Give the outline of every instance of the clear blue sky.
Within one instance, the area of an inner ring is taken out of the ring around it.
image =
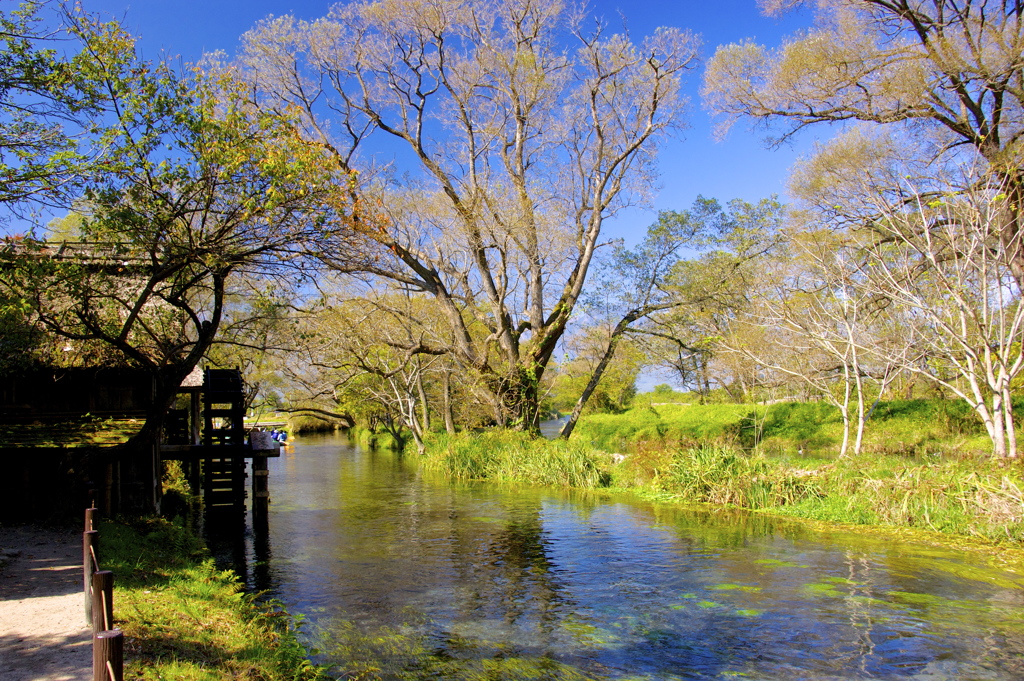
[[[712,140],[712,121],[700,102],[699,87],[703,65],[690,74],[687,85],[691,100],[690,126],[681,139],[665,144],[660,155],[661,179],[652,210],[634,210],[607,225],[609,236],[622,236],[629,242],[637,241],[654,218],[656,209],[686,209],[699,194],[725,201],[736,197],[754,201],[775,193],[784,196],[787,171],[799,155],[808,151],[813,140],[805,136],[796,146],[770,150],[762,143],[763,131],[753,133],[738,125],[722,143]],[[122,20],[125,26],[140,39],[138,44],[145,58],[155,58],[167,53],[191,62],[206,52],[223,49],[228,55],[235,53],[239,36],[267,15],[293,14],[306,20],[323,16],[332,2],[318,0],[83,0],[84,9]],[[613,29],[621,25],[620,14],[624,15],[630,34],[638,40],[660,26],[678,26],[703,35],[703,58],[709,58],[717,45],[749,39],[769,45],[777,45],[783,37],[809,24],[810,17],[802,12],[777,20],[761,16],[754,0],[632,0],[602,0],[590,3],[591,14],[603,16]]]

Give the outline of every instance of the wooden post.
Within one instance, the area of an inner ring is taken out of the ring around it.
[[[92,583],[92,578],[95,571],[95,565],[94,558],[98,541],[98,532],[94,530],[90,530],[83,533],[83,582],[86,620],[88,624],[92,624],[93,620],[92,614],[92,597],[91,593]]]
[[[266,525],[268,515],[269,493],[268,479],[269,473],[266,456],[260,456],[254,455],[252,461],[253,521],[255,525]]]
[[[190,444],[196,445],[201,444],[202,440],[201,417],[201,396],[199,390],[193,390],[190,394],[190,412],[189,416],[190,436]]]
[[[106,630],[95,634],[93,640],[93,681],[123,681],[123,633],[119,630]]]
[[[88,532],[94,530],[95,513],[98,510],[94,507],[85,509],[85,520],[84,531]]]
[[[104,570],[93,573],[92,592],[93,634],[113,629],[113,588],[114,576],[112,572]]]

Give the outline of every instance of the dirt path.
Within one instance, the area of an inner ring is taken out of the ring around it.
[[[81,535],[74,532],[62,532],[29,527],[0,527],[0,678],[4,681],[85,681],[91,678],[91,656],[90,631],[86,626],[82,588]]]

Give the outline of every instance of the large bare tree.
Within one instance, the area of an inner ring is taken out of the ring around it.
[[[708,65],[703,92],[711,108],[720,115],[723,130],[744,116],[774,126],[776,143],[813,124],[855,121],[901,131],[897,144],[851,145],[851,136],[844,136],[837,149],[824,148],[823,153],[843,160],[859,154],[865,165],[878,166],[875,156],[895,150],[941,166],[981,158],[991,172],[984,174],[1009,195],[998,217],[1000,239],[1018,283],[1024,282],[1024,252],[1020,237],[1024,219],[1024,2],[1007,0],[761,0],[762,9],[774,14],[802,4],[817,6],[817,26],[773,49],[750,42],[720,47]],[[819,189],[831,189],[819,167]]]
[[[433,296],[442,310],[454,340],[444,349],[481,379],[496,401],[501,425],[536,430],[538,422],[538,386],[583,290],[607,217],[641,197],[651,183],[656,143],[679,124],[685,101],[679,91],[681,74],[693,65],[697,41],[687,32],[663,28],[639,44],[587,21],[581,12],[547,0],[398,0],[339,5],[313,23],[286,17],[266,19],[244,37],[242,56],[264,105],[301,114],[303,134],[331,149],[339,168],[360,170],[360,240],[325,245],[322,259],[337,271],[366,273]],[[391,169],[381,169],[372,154],[391,156]]]

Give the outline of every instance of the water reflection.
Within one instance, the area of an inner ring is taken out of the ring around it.
[[[335,438],[307,438],[271,465],[270,535],[248,573],[253,585],[269,589],[293,611],[308,617],[307,636],[322,651],[315,659],[332,665],[336,676],[390,679],[528,678],[697,679],[742,675],[762,679],[835,678],[1024,678],[1020,575],[970,565],[961,554],[848,536],[823,537],[798,524],[748,514],[636,504],[597,494],[505,489],[482,485],[454,486],[424,477],[416,467],[389,453],[362,452]]]

